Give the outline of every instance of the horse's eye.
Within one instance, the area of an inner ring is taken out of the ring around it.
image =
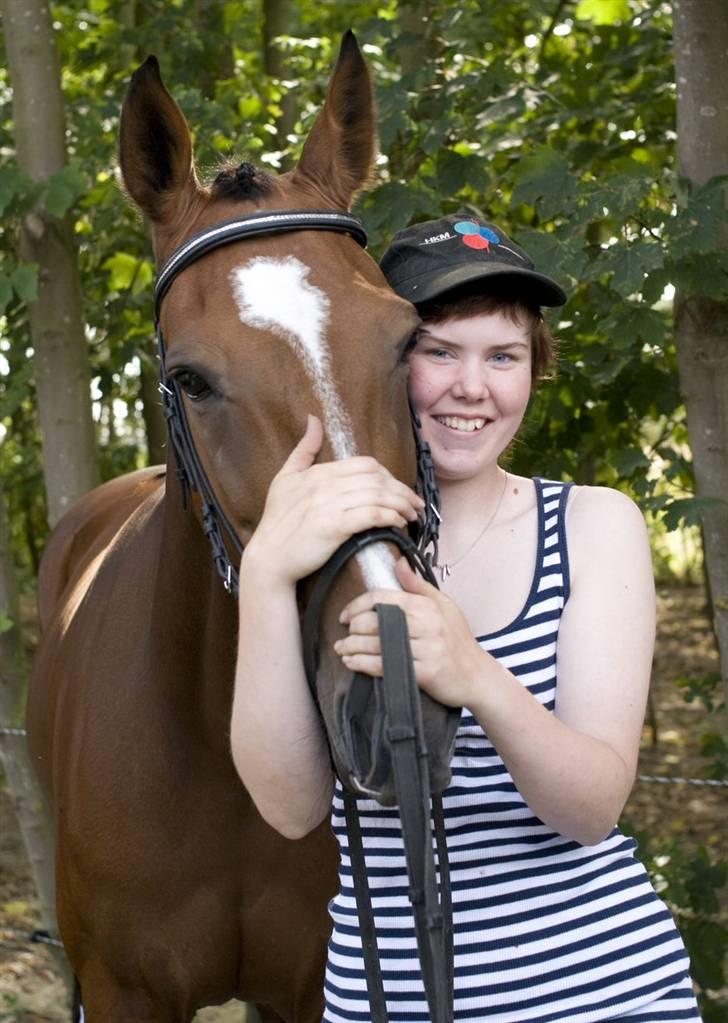
[[[211,394],[211,388],[203,377],[194,371],[189,369],[181,369],[174,374],[174,379],[178,385],[191,400],[196,401],[202,400]]]

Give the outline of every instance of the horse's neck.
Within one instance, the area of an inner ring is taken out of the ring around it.
[[[171,465],[168,469],[160,546],[152,606],[152,635],[156,658],[176,666],[178,677],[173,683],[176,697],[187,702],[199,717],[201,726],[227,743],[237,640],[237,602],[225,589],[215,569],[210,545],[191,506],[184,507],[179,482]]]

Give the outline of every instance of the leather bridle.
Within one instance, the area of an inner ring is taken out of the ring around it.
[[[354,769],[345,783],[357,793],[376,797],[391,771],[400,814],[419,955],[432,1023],[449,1023],[452,1019],[452,911],[441,794],[432,794],[420,702],[404,615],[395,605],[377,605],[385,675],[383,681],[355,674],[346,697],[344,740]],[[364,248],[367,238],[360,221],[347,212],[326,210],[261,211],[217,225],[191,237],[172,253],[159,272],[155,284],[155,318],[160,367],[160,387],[184,502],[191,490],[200,496],[203,529],[211,544],[214,562],[227,590],[234,594],[238,591],[238,569],[243,545],[222,507],[196,450],[178,382],[166,371],[166,346],[160,322],[161,304],[177,275],[205,254],[227,244],[251,238],[299,230],[322,230],[346,233]],[[421,437],[418,414],[411,408],[418,460],[418,486],[427,506],[412,538],[392,529],[373,529],[356,535],[340,547],[317,575],[303,617],[302,628],[306,674],[315,702],[318,664],[318,630],[324,602],[337,575],[349,559],[371,543],[393,543],[422,575],[437,586],[431,566],[436,563],[439,526],[439,499],[430,450]],[[387,1014],[355,794],[347,790],[345,796],[347,826],[373,1023],[387,1023]],[[365,710],[373,694],[376,702],[375,726],[368,737],[362,725]],[[439,899],[430,820],[431,800],[440,873]],[[448,738],[451,747],[460,711],[450,711]]]

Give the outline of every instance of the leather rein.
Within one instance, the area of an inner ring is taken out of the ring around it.
[[[422,715],[404,614],[395,605],[377,605],[385,676],[382,680],[354,674],[348,695],[344,738],[355,769],[348,784],[360,795],[374,796],[391,770],[400,814],[418,949],[432,1023],[449,1023],[452,1019],[452,909],[441,795],[431,793]],[[160,322],[161,303],[177,276],[203,255],[227,244],[255,237],[301,230],[324,230],[348,234],[364,248],[368,239],[360,221],[347,212],[326,210],[259,211],[215,226],[191,237],[172,253],[157,275],[154,292],[156,333],[160,365],[160,389],[185,505],[190,491],[196,491],[201,501],[203,529],[210,542],[215,566],[227,591],[237,594],[242,543],[219,502],[196,449],[178,382],[166,370],[166,346]],[[318,630],[324,602],[338,573],[351,557],[372,543],[393,543],[428,581],[438,586],[431,566],[436,563],[439,526],[439,498],[429,446],[421,439],[419,417],[411,407],[418,462],[418,488],[427,506],[412,538],[392,529],[372,529],[356,535],[342,545],[318,573],[302,620],[305,672],[317,706]],[[345,789],[345,812],[373,1023],[387,1023],[388,1018],[355,794]],[[377,708],[375,729],[368,740],[360,726],[373,689]],[[431,801],[440,877],[439,898],[430,820]]]

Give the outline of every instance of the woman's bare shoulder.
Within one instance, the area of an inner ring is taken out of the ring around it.
[[[636,503],[627,495],[617,489],[599,486],[574,485],[571,489],[567,506],[567,522],[585,529],[591,522],[600,527],[607,523],[622,527],[631,523],[644,529],[645,524],[642,512]]]
[[[649,559],[649,542],[645,520],[642,511],[630,497],[616,489],[598,486],[573,486],[567,507],[566,522],[568,543],[572,564],[577,560],[592,563],[605,559],[613,559],[614,565],[627,563],[636,557]]]

